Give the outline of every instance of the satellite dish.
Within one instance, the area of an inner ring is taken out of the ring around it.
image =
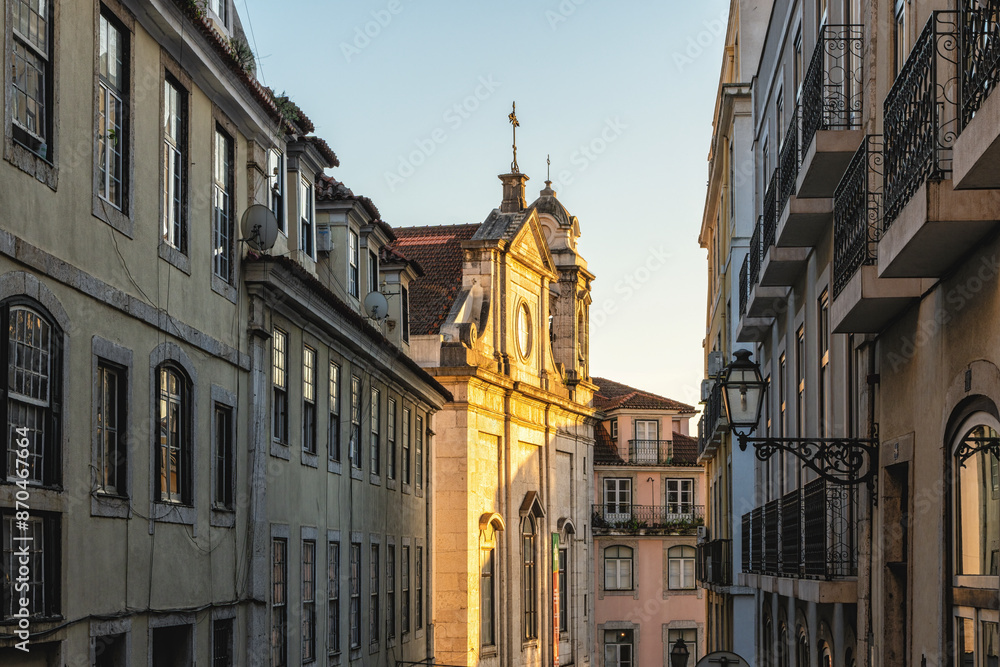
[[[381,320],[386,317],[388,310],[388,302],[386,298],[381,292],[373,291],[365,297],[363,303],[366,316],[372,319]]]
[[[278,224],[273,212],[266,206],[259,204],[255,204],[248,207],[241,218],[241,230],[242,240],[250,245],[255,251],[268,251],[274,246],[278,232]]]

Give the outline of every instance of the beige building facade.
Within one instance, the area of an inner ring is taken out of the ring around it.
[[[558,664],[591,664],[593,605],[588,528],[594,421],[587,343],[591,274],[575,249],[580,227],[548,186],[529,207],[524,200],[524,174],[503,174],[504,200],[480,225],[398,228],[393,251],[419,263],[427,275],[415,281],[411,296],[411,355],[455,397],[436,417],[435,447],[429,476],[436,493],[432,520],[434,596],[432,612],[437,660],[452,665],[539,665]]]

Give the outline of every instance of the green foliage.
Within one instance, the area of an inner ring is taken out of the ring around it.
[[[244,72],[251,73],[255,62],[255,57],[252,50],[245,40],[239,37],[228,39],[228,47],[230,55],[234,61]]]

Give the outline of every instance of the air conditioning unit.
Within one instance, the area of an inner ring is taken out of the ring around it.
[[[317,226],[317,233],[316,237],[317,249],[320,252],[332,252],[333,246],[330,227],[326,225]]]
[[[709,377],[714,377],[718,375],[723,371],[725,364],[725,357],[722,351],[713,351],[708,353],[707,368]]]
[[[699,542],[708,541],[710,533],[708,526],[697,526],[697,539]]]
[[[706,402],[711,398],[712,388],[714,384],[714,380],[707,379],[702,381],[701,386],[701,401]]]

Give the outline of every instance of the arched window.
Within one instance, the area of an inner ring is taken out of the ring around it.
[[[810,665],[810,653],[808,636],[804,627],[800,625],[797,627],[796,654],[796,665]]]
[[[974,450],[986,443],[987,439],[1000,437],[994,426],[987,423],[979,423],[966,430],[955,451],[956,523],[956,575],[998,575],[1000,571],[1000,461],[986,449]],[[992,417],[982,415],[983,421],[996,422]]]
[[[820,667],[833,667],[832,651],[828,643],[825,640],[820,643]]]
[[[604,553],[605,577],[605,590],[633,590],[633,551],[630,547],[622,546],[612,546],[606,548]]]
[[[777,659],[777,667],[789,667],[789,640],[787,626],[783,620],[779,626],[778,644],[776,653]]]
[[[192,505],[191,465],[192,461],[191,440],[191,387],[186,375],[179,367],[168,362],[157,367],[158,396],[157,419],[159,427],[156,456],[157,476],[157,501]]]
[[[668,589],[678,590],[695,589],[694,567],[696,552],[694,547],[683,545],[671,547],[668,551]]]
[[[771,617],[768,613],[764,618],[762,643],[763,649],[763,667],[769,667],[773,664],[772,659],[774,653],[773,630],[773,625]]]
[[[60,333],[51,320],[40,311],[24,304],[4,304],[0,311],[3,321],[2,335],[6,338],[0,345],[0,356],[6,357],[1,381],[6,405],[8,435],[5,462],[5,478],[9,481],[25,480],[29,485],[50,486],[59,482],[59,431],[61,362],[59,352]]]
[[[504,530],[504,522],[499,514],[485,513],[480,518],[480,645],[494,650],[497,643],[498,611],[501,602],[499,598],[500,589],[496,582],[499,572],[499,551],[501,540],[497,539],[497,533]]]
[[[529,515],[524,520],[522,524],[523,585],[524,639],[536,639],[538,634],[536,590],[536,530],[534,517]]]

